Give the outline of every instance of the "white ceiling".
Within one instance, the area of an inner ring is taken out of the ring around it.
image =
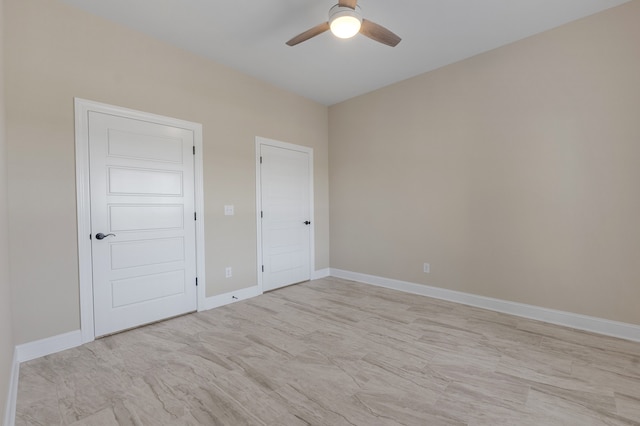
[[[327,12],[338,0],[61,0],[69,4],[154,37],[326,105],[330,105],[506,44],[623,3],[630,0],[359,0],[363,16],[390,29],[404,39],[394,48],[377,43],[361,35],[349,40],[339,40],[328,32],[294,47],[285,46],[285,41],[313,26],[327,20]]]

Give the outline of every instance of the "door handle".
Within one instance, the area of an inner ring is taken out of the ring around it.
[[[101,240],[107,237],[112,236],[116,236],[115,234],[111,233],[104,235],[106,234],[101,233],[97,233],[95,236],[96,239]]]
[[[302,222],[306,225],[310,225],[312,223],[310,221],[309,221]]]

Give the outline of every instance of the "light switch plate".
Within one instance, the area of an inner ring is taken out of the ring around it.
[[[232,205],[225,205],[224,208],[224,213],[226,216],[230,216],[234,215],[234,206]]]

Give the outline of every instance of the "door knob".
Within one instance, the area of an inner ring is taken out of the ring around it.
[[[104,235],[106,234],[101,233],[97,233],[95,237],[96,239],[101,240],[107,237],[112,236],[116,236],[115,234],[111,233]]]
[[[302,222],[306,225],[310,225],[312,223],[310,221],[309,221]]]

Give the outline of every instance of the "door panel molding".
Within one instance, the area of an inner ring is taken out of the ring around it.
[[[195,212],[197,216],[196,224],[196,273],[198,278],[197,299],[198,311],[206,309],[205,297],[206,292],[205,264],[203,167],[202,144],[202,128],[201,124],[83,99],[74,98],[75,116],[76,189],[77,201],[78,257],[80,301],[80,315],[82,343],[95,340],[94,320],[91,233],[90,187],[89,146],[89,112],[95,112],[181,128],[193,132],[195,149],[194,164]]]
[[[309,147],[283,142],[258,136],[255,138],[256,170],[256,212],[257,246],[257,265],[256,270],[259,294],[262,294],[264,290],[263,281],[263,273],[262,268],[264,264],[263,253],[262,224],[262,220],[261,213],[263,209],[262,206],[261,164],[261,146],[268,146],[302,152],[308,154],[309,158],[309,194],[310,234],[309,275],[312,279],[315,268],[315,239],[314,194],[314,166],[313,149]]]

